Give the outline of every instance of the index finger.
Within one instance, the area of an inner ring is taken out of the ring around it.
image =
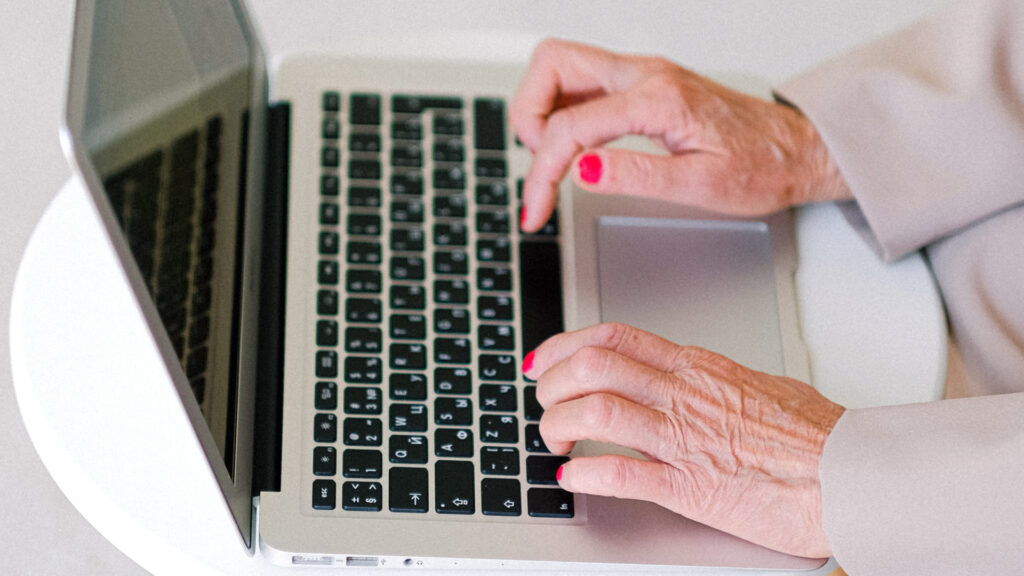
[[[548,39],[541,42],[534,51],[530,65],[520,83],[510,109],[510,121],[519,138],[529,149],[534,150],[540,145],[549,115],[557,109],[591,97],[618,89],[624,84],[635,81],[635,73],[622,57],[609,51],[587,45],[555,39]]]
[[[546,371],[571,356],[584,347],[602,348],[616,352],[639,363],[664,372],[672,372],[677,366],[681,352],[687,349],[670,341],[653,334],[628,325],[617,323],[605,323],[571,332],[562,333],[548,339],[526,357],[523,368],[523,374],[535,380]]]

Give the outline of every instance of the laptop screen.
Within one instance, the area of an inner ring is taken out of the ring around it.
[[[80,138],[89,159],[103,185],[104,192],[183,369],[228,472],[235,474],[240,316],[233,311],[241,293],[239,269],[242,259],[248,132],[252,80],[250,44],[233,5],[226,2],[172,2],[161,0],[103,0],[95,2]]]

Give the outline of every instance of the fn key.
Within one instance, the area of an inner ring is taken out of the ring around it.
[[[574,514],[574,498],[572,493],[556,488],[530,488],[527,493],[528,509],[529,515],[535,517],[564,518],[572,518]]]

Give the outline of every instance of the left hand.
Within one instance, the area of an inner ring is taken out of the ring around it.
[[[680,346],[649,333],[622,324],[605,324],[555,336],[545,342],[524,362],[524,373],[538,381],[537,398],[545,410],[539,428],[548,448],[555,454],[569,453],[577,441],[586,439],[617,444],[645,454],[647,460],[618,455],[573,458],[561,468],[560,485],[570,491],[651,501],[697,521],[776,550],[805,557],[829,557],[832,551],[822,528],[818,466],[826,438],[844,410],[803,382],[754,371],[704,349]]]

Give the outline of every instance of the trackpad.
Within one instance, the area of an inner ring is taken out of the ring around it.
[[[629,324],[657,334],[679,344],[699,346],[718,352],[754,369],[775,374],[785,374],[770,232],[766,223],[605,216],[598,219],[598,267],[601,319]]]

